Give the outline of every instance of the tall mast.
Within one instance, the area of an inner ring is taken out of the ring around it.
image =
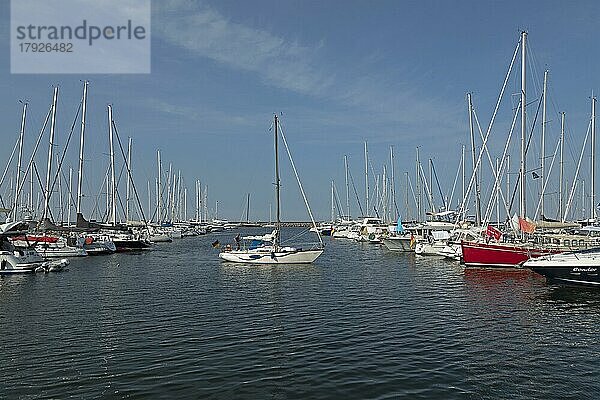
[[[417,221],[420,221],[422,216],[422,209],[421,182],[421,177],[419,169],[420,167],[419,151],[419,147],[417,145],[416,152],[416,168],[415,183],[417,191]]]
[[[182,203],[181,194],[182,189],[181,186],[181,171],[179,168],[178,172],[177,185],[177,189],[174,193],[173,197],[175,198],[175,193],[177,193],[177,211],[176,215],[178,220],[181,220],[181,208],[182,206],[181,201]],[[174,204],[174,208],[175,210],[175,206]]]
[[[30,172],[29,175],[30,179],[29,184],[30,182],[29,201],[30,201],[29,206],[29,212],[33,213],[33,215],[37,214],[37,208],[38,204],[37,203],[34,211],[34,198],[33,200],[34,192],[34,183],[33,172],[34,168],[30,168]],[[35,166],[34,162],[31,164]]]
[[[510,155],[507,155],[506,158],[506,193],[510,193],[511,186],[510,185]],[[507,218],[510,218],[510,216],[511,215],[507,214]]]
[[[585,219],[585,180],[582,180],[581,202],[582,206],[581,214],[581,218],[582,220]]]
[[[198,180],[196,180],[196,206],[196,221],[197,223],[200,222],[200,204],[201,188],[200,181]]]
[[[433,188],[433,163],[431,158],[429,158],[429,163],[428,161],[429,167],[429,194],[431,205],[432,211],[435,212],[434,200],[433,193],[434,193]]]
[[[43,219],[48,218],[49,214],[50,186],[51,172],[52,164],[54,141],[55,126],[56,116],[56,112],[57,100],[59,91],[58,87],[55,87],[54,90],[52,108],[51,124],[49,144],[47,171],[45,186],[44,206]]]
[[[162,221],[161,209],[162,205],[161,190],[162,192],[161,183],[161,161],[160,150],[157,150],[157,167],[158,171],[157,182],[157,222],[160,224]]]
[[[113,119],[112,114],[112,107],[110,104],[107,106],[108,112],[109,136],[110,153],[111,173],[111,213],[110,220],[112,225],[115,226],[116,224],[116,188],[115,165],[114,153],[113,136],[113,127],[112,123]]]
[[[78,170],[77,199],[76,212],[81,214],[82,186],[83,169],[84,153],[84,138],[86,122],[87,96],[88,81],[84,81],[83,91],[82,106],[82,114],[81,125],[80,142],[79,165]]]
[[[409,209],[409,197],[410,193],[409,192],[410,185],[409,178],[409,174],[408,172],[409,171],[405,172],[406,178],[406,184],[405,203],[405,218],[408,219]]]
[[[527,134],[526,129],[526,107],[527,103],[526,98],[526,44],[527,32],[523,31],[521,34],[521,48],[522,52],[521,57],[521,138],[520,171],[519,170],[520,178],[520,208],[519,212],[520,216],[524,218],[526,215],[526,138]]]
[[[151,201],[151,195],[150,180],[148,180],[147,183],[148,206],[147,210],[149,218],[149,221],[147,222],[152,222]]]
[[[203,206],[204,210],[204,220],[207,221],[208,219],[208,185],[205,185],[204,196]]]
[[[350,219],[350,211],[349,192],[349,187],[348,170],[348,166],[347,157],[348,156],[344,155],[345,175],[346,195],[346,218]]]
[[[59,170],[57,174],[58,177],[57,188],[59,199],[59,209],[58,222],[59,220],[61,226],[63,226],[64,217],[63,208],[63,201],[62,196],[63,196],[61,179],[60,178],[61,171]],[[60,158],[57,154],[57,165],[60,165]]]
[[[471,93],[467,93],[468,106],[469,112],[469,125],[470,133],[471,149],[472,163],[473,173],[475,177],[476,211],[476,225],[479,226],[481,225],[481,202],[480,198],[481,196],[481,192],[479,180],[477,175],[476,166],[476,159],[475,152],[476,152],[474,131],[473,110],[472,100]]]
[[[183,207],[183,220],[186,221],[187,221],[187,187],[185,187],[183,191],[184,202]]]
[[[543,98],[542,121],[541,144],[541,155],[540,188],[540,208],[542,217],[545,215],[544,210],[544,195],[543,191],[545,178],[545,144],[546,122],[547,124],[546,117],[547,89],[547,82],[548,70],[544,70],[543,93]]]
[[[246,216],[246,221],[247,223],[249,222],[249,218],[250,200],[250,193],[248,193],[247,195],[247,199]]]
[[[331,222],[333,223],[335,220],[334,200],[334,182],[332,179],[331,184]]]
[[[364,145],[365,167],[365,183],[366,205],[366,216],[368,216],[370,212],[369,203],[369,189],[368,168],[368,150],[367,143],[366,140]]]
[[[276,230],[277,232],[274,238],[274,246],[276,250],[279,244],[279,240],[281,224],[280,217],[280,180],[279,171],[278,148],[278,119],[276,113],[274,116],[274,140],[275,162],[275,178],[276,200]]]
[[[590,218],[595,220],[596,216],[595,190],[595,150],[596,146],[595,143],[596,129],[595,125],[596,107],[596,97],[592,95],[592,105],[591,128],[591,172],[590,179],[591,181],[590,186],[591,200],[590,209]]]
[[[110,218],[110,202],[111,194],[110,187],[109,170],[107,169],[105,178],[106,186],[106,209],[107,221],[108,223],[108,218]]]
[[[171,215],[171,175],[172,163],[169,163],[169,165],[167,177],[167,197],[165,214],[165,218],[169,221],[170,221]]]
[[[396,219],[398,217],[397,212],[396,196],[395,187],[394,165],[394,161],[393,146],[390,146],[390,154],[391,176],[391,206],[392,210],[391,214],[394,214]]]
[[[132,139],[130,136],[128,139],[127,166],[128,170],[126,185],[126,192],[125,215],[126,213],[125,222],[129,221],[129,217],[130,217],[129,213],[130,211],[129,207],[130,197],[131,173],[131,153]]]
[[[565,112],[561,112],[561,121],[560,144],[560,158],[559,181],[559,214],[562,222],[563,208],[563,197],[564,163],[564,140],[565,118]]]
[[[496,158],[496,176],[498,180],[498,184],[496,186],[496,194],[495,192],[496,200],[496,220],[499,227],[500,221],[500,175],[499,158]]]
[[[464,205],[465,193],[465,186],[466,176],[465,155],[465,146],[463,143],[462,148],[461,160],[462,166],[462,200]],[[465,217],[465,212],[463,209],[463,220]]]
[[[71,202],[72,194],[72,175],[73,171],[72,167],[69,167],[69,178],[68,193],[67,204],[68,202],[67,213],[67,226],[70,226],[70,220],[72,208],[72,200]]]
[[[17,167],[16,176],[15,188],[14,203],[12,214],[12,220],[16,222],[17,216],[17,212],[19,205],[19,191],[21,176],[20,174],[22,161],[23,145],[25,127],[26,115],[28,103],[24,101],[23,105],[21,125],[20,130],[19,147],[19,151]]]

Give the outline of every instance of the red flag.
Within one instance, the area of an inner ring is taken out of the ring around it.
[[[526,219],[519,217],[519,229],[524,232],[530,234],[534,232],[536,228],[536,225],[532,222],[526,220]]]
[[[499,240],[501,238],[502,234],[502,232],[496,228],[490,225],[488,225],[485,233],[487,237],[494,238],[495,240]]]

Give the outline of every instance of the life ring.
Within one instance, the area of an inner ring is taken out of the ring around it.
[[[374,233],[370,233],[368,236],[369,241],[370,240],[374,240],[376,239],[376,235]]]
[[[94,242],[94,238],[90,236],[89,236],[85,238],[84,242],[86,245],[90,245]]]

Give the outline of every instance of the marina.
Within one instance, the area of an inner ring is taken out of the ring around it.
[[[359,3],[274,3],[190,1],[110,0],[87,10],[85,1],[62,0],[66,14],[47,4],[39,16],[34,0],[13,1],[0,7],[10,25],[10,73],[0,74],[0,112],[5,133],[0,151],[0,398],[365,399],[500,399],[600,398],[598,328],[600,321],[600,197],[597,193],[597,102],[593,26],[584,22],[599,9],[595,2],[564,8],[512,2],[533,26],[518,25],[496,4],[436,4],[397,2]],[[22,43],[26,36],[58,29],[73,42],[59,44],[46,32],[47,43]]]

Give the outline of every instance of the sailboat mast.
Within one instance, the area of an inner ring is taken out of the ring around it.
[[[526,44],[527,32],[523,31],[521,34],[521,52],[522,50],[521,59],[521,147],[520,172],[519,170],[520,178],[520,217],[526,217],[526,138],[527,134],[526,129],[526,107],[527,103],[526,98]]]
[[[592,220],[596,218],[595,187],[595,165],[596,131],[595,123],[596,111],[596,97],[592,95],[592,105],[591,128],[591,157],[590,194],[591,198],[590,211],[590,217]]]
[[[366,216],[368,216],[370,212],[369,203],[369,189],[368,168],[368,148],[366,140],[364,145],[365,167],[365,186],[366,202],[366,206],[365,213],[366,211]]]
[[[335,222],[335,218],[334,201],[334,182],[332,179],[331,184],[331,221],[332,223]]]
[[[250,197],[250,193],[247,194],[247,199],[246,216],[246,222],[249,223],[249,219]]]
[[[52,108],[51,126],[50,133],[49,146],[48,159],[46,180],[45,184],[44,199],[44,206],[43,219],[48,218],[49,214],[50,187],[50,182],[52,163],[53,152],[56,115],[57,100],[59,91],[58,87],[55,87],[54,90]]]
[[[563,205],[563,184],[564,176],[563,178],[564,172],[564,139],[565,117],[565,112],[561,112],[561,121],[560,144],[560,158],[559,181],[559,214],[562,221]]]
[[[464,201],[466,192],[465,191],[466,172],[465,159],[465,145],[462,145],[461,161],[462,165],[462,200],[464,204]],[[465,210],[463,210],[463,220],[465,217]]]
[[[349,189],[348,168],[348,164],[347,157],[348,156],[344,155],[345,175],[346,195],[346,218],[350,219],[350,210],[349,193]]]
[[[199,180],[196,180],[196,189],[196,222],[197,224],[200,220],[200,198],[201,194],[200,193],[201,189],[200,182]]]
[[[541,166],[540,175],[540,208],[542,217],[545,215],[544,210],[544,195],[543,191],[545,179],[545,146],[546,120],[546,114],[547,92],[547,82],[548,70],[544,70],[543,93],[542,123],[541,140],[541,159],[540,168]]]
[[[24,133],[25,129],[26,115],[28,103],[24,101],[23,105],[21,126],[20,130],[19,147],[19,151],[17,167],[16,176],[15,190],[13,211],[13,215],[12,220],[16,222],[17,216],[17,212],[19,205],[19,196],[20,180],[21,180],[20,176],[22,160],[23,147]]]
[[[148,213],[149,217],[150,217],[148,222],[152,222],[151,199],[151,195],[150,180],[148,180],[147,183],[148,207]]]
[[[398,212],[396,200],[395,182],[394,169],[394,161],[393,146],[390,146],[390,154],[391,176],[391,197],[392,197],[391,201],[391,205],[392,211],[390,214],[393,214],[393,212]],[[399,216],[395,215],[394,219]]]
[[[472,166],[475,177],[475,183],[476,205],[476,225],[479,226],[481,225],[481,199],[480,201],[481,192],[479,180],[477,175],[476,166],[476,158],[475,154],[476,150],[475,145],[474,132],[473,109],[471,93],[467,93],[468,106],[469,112],[469,123],[471,146]]]
[[[68,201],[67,214],[67,226],[70,226],[70,220],[72,208],[72,204],[71,200],[72,196],[72,175],[73,171],[72,167],[69,167],[69,179],[68,192],[68,196],[67,203]]]
[[[183,194],[184,201],[183,202],[183,221],[187,221],[187,187],[184,187]]]
[[[79,165],[78,170],[77,199],[76,212],[81,214],[82,186],[83,169],[84,153],[84,140],[86,121],[87,99],[87,90],[89,82],[84,80],[83,92],[82,105],[82,114],[81,125],[80,142]]]
[[[132,139],[130,136],[128,139],[127,166],[128,170],[129,169],[128,173],[128,177],[126,183],[126,193],[125,214],[126,214],[125,219],[126,223],[130,218],[129,212],[130,213],[129,203],[130,201],[130,194],[131,176],[130,172],[131,166],[131,155]]]
[[[159,224],[162,222],[161,209],[162,202],[161,195],[162,188],[161,187],[161,161],[160,150],[157,150],[157,167],[158,171],[157,182],[157,221]]]
[[[420,172],[419,170],[420,166],[419,152],[419,148],[417,145],[416,149],[416,153],[415,176],[415,181],[417,192],[416,196],[417,210],[417,221],[420,221],[422,216],[422,199],[421,188],[422,184]]]
[[[108,112],[109,136],[110,153],[111,173],[111,223],[114,227],[116,224],[116,187],[115,164],[114,156],[113,133],[113,127],[112,123],[113,119],[112,114],[112,107],[110,104],[107,106]]]
[[[279,243],[279,238],[281,225],[280,216],[280,180],[279,171],[278,148],[278,119],[276,113],[274,116],[274,140],[275,162],[275,178],[276,200],[276,234],[274,238],[274,244],[276,250]]]

